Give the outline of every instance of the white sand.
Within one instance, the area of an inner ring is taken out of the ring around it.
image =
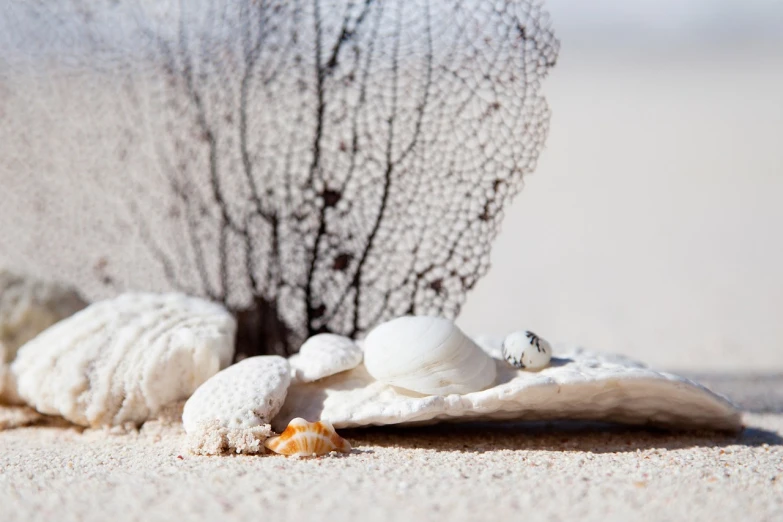
[[[748,415],[749,428],[739,437],[716,434],[678,434],[578,425],[483,426],[343,431],[355,448],[351,455],[302,460],[273,456],[199,457],[184,452],[184,433],[178,424],[148,423],[139,433],[112,435],[107,432],[57,427],[24,428],[0,433],[0,520],[5,522],[42,520],[81,521],[181,520],[296,520],[311,519],[344,520],[539,520],[779,520],[783,510],[783,415]]]

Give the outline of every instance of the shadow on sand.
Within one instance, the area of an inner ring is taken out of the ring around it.
[[[710,431],[672,431],[647,427],[632,427],[605,423],[557,421],[552,422],[498,423],[475,423],[455,425],[441,425],[425,427],[381,427],[347,430],[340,430],[342,435],[350,439],[354,445],[372,445],[384,447],[416,448],[440,451],[457,451],[480,452],[502,450],[527,450],[580,451],[595,453],[633,452],[640,450],[659,448],[672,450],[702,447],[724,447],[736,445],[751,447],[783,445],[783,439],[777,433],[751,426],[736,434]]]

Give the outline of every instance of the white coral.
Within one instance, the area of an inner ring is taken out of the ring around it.
[[[216,454],[228,451],[243,453],[264,453],[264,440],[271,435],[270,422],[284,404],[290,382],[290,366],[286,360],[278,356],[259,356],[246,359],[220,372],[199,387],[185,405],[182,418],[185,429],[188,434],[188,446],[192,452],[202,454]]]
[[[188,450],[195,454],[202,455],[218,455],[232,452],[250,454],[265,453],[264,441],[272,435],[271,425],[267,424],[247,428],[235,429],[222,426],[218,420],[200,423],[187,432],[186,445]]]
[[[14,274],[6,270],[0,270],[0,403],[19,404],[20,400],[16,393],[16,385],[9,367],[15,358],[19,347],[56,322],[84,308],[86,304],[76,292],[58,284]]]
[[[114,426],[129,423],[141,424],[169,403],[186,398],[203,382],[229,364],[233,355],[236,324],[230,313],[221,305],[180,294],[137,294],[122,294],[114,299],[96,303],[47,329],[20,349],[11,369],[17,380],[19,395],[39,412],[60,415],[72,422],[86,426]]]

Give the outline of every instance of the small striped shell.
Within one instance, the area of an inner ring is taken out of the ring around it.
[[[348,453],[352,450],[350,443],[338,435],[329,421],[320,421],[311,423],[301,418],[293,418],[281,435],[269,438],[265,442],[265,446],[273,452],[289,456],[307,457],[324,455],[334,451]]]

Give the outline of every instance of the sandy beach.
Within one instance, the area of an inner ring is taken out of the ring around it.
[[[350,455],[291,460],[281,456],[197,457],[183,449],[184,433],[179,424],[165,421],[148,422],[138,433],[114,434],[103,431],[56,427],[23,428],[0,433],[0,518],[5,521],[59,520],[63,521],[246,520],[258,518],[288,520],[328,519],[352,521],[467,520],[604,520],[778,520],[783,510],[783,415],[747,414],[745,431],[739,436],[710,433],[672,433],[584,424],[556,424],[441,426],[432,428],[344,430],[354,449]]]
[[[523,515],[526,520],[779,520],[783,502],[783,377],[760,379],[714,375],[702,380],[746,410],[742,434],[704,432],[671,432],[593,423],[549,423],[441,425],[427,428],[379,428],[340,430],[353,446],[352,453],[305,460],[274,455],[209,457],[192,455],[185,447],[185,435],[176,408],[137,431],[80,429],[58,422],[0,432],[0,519],[5,521],[64,520],[94,521],[173,520],[246,520],[261,516],[293,521],[328,517],[346,521],[475,520],[515,519]],[[0,406],[0,425],[13,411]]]

